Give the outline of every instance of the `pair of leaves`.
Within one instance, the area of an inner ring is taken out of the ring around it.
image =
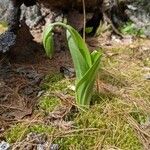
[[[75,67],[77,80],[76,81],[76,96],[77,104],[81,107],[89,106],[92,94],[93,88],[97,73],[98,73],[99,66],[101,55],[101,53],[94,51],[91,55],[85,43],[76,30],[71,27],[71,32],[67,31],[67,39],[69,47]]]

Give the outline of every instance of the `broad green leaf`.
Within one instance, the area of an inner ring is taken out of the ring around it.
[[[47,25],[46,25],[43,31],[43,38],[42,36],[43,41],[43,45],[45,45],[46,38],[47,38],[50,32],[52,32],[54,26],[51,24]]]
[[[93,88],[96,77],[99,67],[101,55],[98,51],[97,53],[95,52],[91,55],[95,56],[93,58],[93,62],[94,62],[92,66],[86,73],[81,80],[77,83],[76,87],[77,97],[77,101],[79,105],[84,106],[89,105],[91,98],[93,90]]]
[[[84,76],[82,76],[82,80],[81,80],[78,82],[78,85],[76,87],[77,90],[78,88],[82,83],[85,82],[87,79],[88,78],[88,74],[90,74],[91,71],[91,75],[93,73],[96,71],[94,69],[93,66],[95,66],[97,62],[98,63],[99,60],[99,63],[100,63],[100,61],[101,59],[100,59],[102,55],[100,52],[94,51],[91,53],[91,57],[93,61],[93,64],[91,68],[89,68],[89,70],[87,70],[87,72],[84,74]],[[98,64],[99,65],[99,64]],[[99,68],[99,67],[98,68]]]
[[[44,47],[47,55],[50,59],[53,57],[54,51],[54,45],[53,36],[51,32],[51,36],[50,34],[46,39]]]
[[[78,32],[72,27],[68,25],[68,29],[77,46],[80,51],[80,52],[85,60],[89,66],[89,68],[92,64],[89,50],[86,44]]]
[[[86,72],[89,68],[89,67],[84,56],[82,54],[79,48],[78,49],[78,45],[77,43],[70,32],[67,30],[67,38],[68,44],[70,51],[73,61],[76,72],[77,81],[78,79],[79,81]]]
[[[96,63],[94,62],[101,58],[102,56],[102,53],[95,50],[95,51],[92,52],[91,55],[92,64]],[[100,57],[100,58],[99,58],[99,57]]]

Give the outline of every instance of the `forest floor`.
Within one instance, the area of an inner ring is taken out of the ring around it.
[[[99,72],[98,78],[95,84],[95,88],[90,108],[84,112],[78,110],[74,101],[74,84],[75,78],[67,78],[62,74],[60,72],[60,67],[63,66],[67,68],[72,66],[71,56],[68,50],[56,52],[53,58],[50,60],[45,56],[43,48],[41,46],[33,51],[29,48],[26,54],[21,54],[14,57],[8,58],[8,56],[1,56],[0,65],[0,91],[0,140],[4,140],[11,144],[12,149],[35,149],[41,147],[49,147],[57,149],[58,147],[62,150],[137,150],[150,149],[150,40],[139,38],[130,39],[130,38],[120,40],[115,36],[108,37],[110,36],[104,34],[98,37],[87,38],[87,42],[90,48],[102,51],[103,55]],[[35,37],[39,43],[39,33]]]

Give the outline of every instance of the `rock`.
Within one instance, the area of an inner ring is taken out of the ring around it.
[[[133,37],[131,36],[125,36],[122,40],[123,43],[126,44],[132,44],[133,42]]]
[[[112,39],[112,42],[118,43],[121,43],[121,41],[120,37],[115,36],[117,35],[112,35],[111,39],[112,37],[111,41]]]
[[[59,145],[57,144],[51,144],[50,149],[51,150],[59,150]]]
[[[75,85],[69,85],[68,87],[71,91],[75,91],[76,87],[75,89]]]
[[[48,147],[49,149],[50,150],[59,150],[59,145],[57,144],[51,144],[49,148],[49,146],[48,143],[44,143],[46,144],[38,144],[37,146],[37,150],[46,150]]]
[[[37,150],[45,150],[45,146],[42,144],[38,144],[37,146]]]
[[[4,53],[8,51],[9,51],[10,47],[14,45],[16,40],[16,36],[13,32],[9,31],[6,31],[6,32],[0,35],[0,52]]]
[[[29,133],[26,137],[22,142],[21,145],[17,145],[19,146],[15,149],[21,149],[19,148],[26,150],[34,150],[32,149],[37,150],[59,150],[59,145],[57,144],[53,144],[49,143],[46,135],[44,134],[31,133],[33,132]],[[0,149],[1,150],[6,150],[4,149]]]
[[[9,146],[10,147],[9,143],[8,143],[4,141],[3,140],[0,144],[0,150],[8,150]]]
[[[125,11],[130,20],[134,23],[137,29],[141,29],[144,33],[146,36],[150,37],[150,5],[149,0],[143,0],[141,1],[137,0],[133,0],[135,1],[130,1],[130,4],[127,5],[127,7],[126,11]]]
[[[25,20],[25,22],[29,27],[31,29],[37,26],[38,26],[38,25],[42,20],[44,17],[42,14],[41,9],[39,4],[37,4],[33,6],[27,7],[23,4],[21,7],[21,15],[20,20],[26,19]]]
[[[29,0],[19,0],[21,1],[13,0],[0,0],[0,23],[3,22],[8,26],[6,31],[5,32],[0,34],[0,52],[4,53],[10,50],[10,49],[16,42],[16,38],[17,32],[19,28],[20,24],[19,20],[20,18],[20,7],[23,3],[27,5],[28,7],[29,3],[28,5]],[[31,1],[33,2],[29,2],[32,4],[34,4],[35,0]]]
[[[8,51],[12,45],[13,46],[15,44],[16,36],[15,34],[11,29],[16,26],[17,21],[15,19],[15,14],[14,10],[15,8],[13,6],[12,2],[9,0],[0,0],[0,24],[5,23],[5,26],[7,26],[7,30],[4,32],[0,33],[0,52],[4,53]]]
[[[32,141],[34,144],[44,144],[46,142],[47,138],[48,137],[44,134],[42,134],[32,133],[32,132],[28,134],[25,140],[28,142]]]
[[[75,70],[74,69],[69,67],[65,67],[61,66],[60,68],[60,72],[67,78],[71,78],[75,77]]]
[[[150,74],[146,74],[145,76],[144,74],[144,79],[149,80],[150,80]]]
[[[146,71],[150,71],[150,67],[145,67],[141,70]]]

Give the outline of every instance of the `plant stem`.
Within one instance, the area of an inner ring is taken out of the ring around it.
[[[83,6],[83,13],[84,17],[83,26],[83,39],[85,43],[85,34],[86,22],[86,15],[85,4],[85,0],[82,0]]]

